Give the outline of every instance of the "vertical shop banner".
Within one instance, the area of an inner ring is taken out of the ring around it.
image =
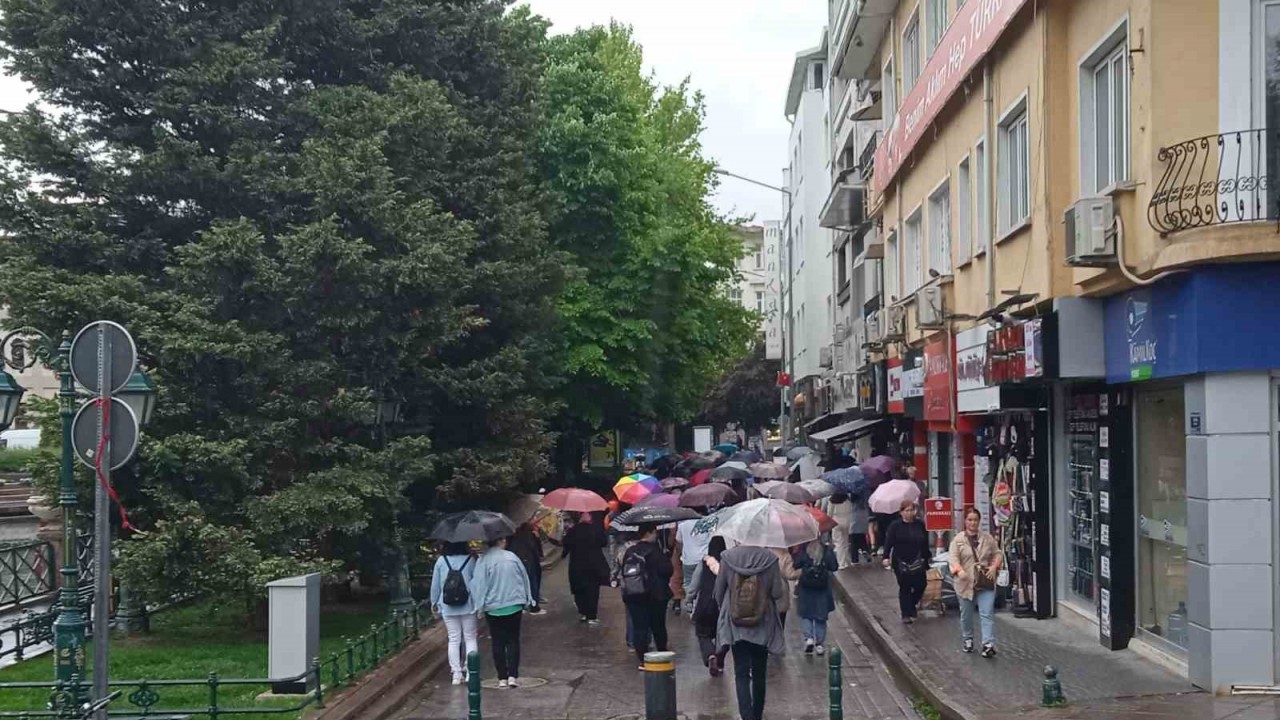
[[[974,459],[975,467],[974,473],[975,477],[974,507],[981,513],[982,522],[986,524],[987,530],[991,528],[991,516],[990,489],[988,484],[987,477],[990,472],[990,458],[978,454]]]
[[[904,390],[903,385],[904,381],[903,362],[901,358],[890,358],[887,362],[887,379],[888,383],[887,396],[887,411],[892,414],[905,414]]]
[[[780,360],[782,356],[782,323],[780,301],[781,266],[779,262],[780,252],[780,224],[776,221],[766,221],[764,225],[764,234],[765,274],[766,280],[764,306],[765,317],[764,326],[766,345],[766,360]]]
[[[924,376],[924,419],[931,421],[951,422],[952,378],[953,374],[949,338],[945,336],[926,344],[924,352],[925,365]]]
[[[1027,0],[978,0],[966,3],[959,8],[912,89],[902,101],[875,154],[874,162],[873,189],[877,195],[883,194],[909,154],[925,135],[928,128],[950,98],[993,46]]]

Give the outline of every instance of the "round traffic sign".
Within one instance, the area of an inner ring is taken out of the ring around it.
[[[70,368],[75,381],[91,393],[101,393],[104,384],[112,394],[122,389],[134,372],[137,360],[136,344],[126,329],[114,322],[104,320],[88,324],[78,332],[72,343],[70,351]]]
[[[74,419],[72,429],[72,442],[75,453],[82,463],[92,468],[97,467],[99,454],[105,451],[106,455],[101,463],[112,471],[128,463],[136,452],[139,432],[136,415],[128,405],[118,398],[111,398],[109,417],[109,442],[103,443],[103,403],[92,399],[81,406]]]

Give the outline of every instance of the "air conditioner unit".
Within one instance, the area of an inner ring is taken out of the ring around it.
[[[886,341],[901,341],[906,339],[906,308],[902,306],[890,306],[881,311],[884,322],[884,336]]]
[[[1108,266],[1115,263],[1116,257],[1115,238],[1111,231],[1114,215],[1113,200],[1109,197],[1089,197],[1076,201],[1064,214],[1066,229],[1066,261],[1068,265],[1089,267]]]
[[[932,329],[944,327],[943,295],[941,286],[931,286],[920,289],[916,296],[917,320],[918,327]]]
[[[882,311],[876,311],[868,316],[865,321],[866,329],[866,339],[864,345],[869,345],[878,346],[885,342]]]
[[[820,348],[819,353],[819,366],[822,368],[828,369],[832,368],[833,362],[833,346],[827,345]]]

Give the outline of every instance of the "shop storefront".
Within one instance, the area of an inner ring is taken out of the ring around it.
[[[1199,687],[1220,692],[1235,684],[1274,684],[1280,651],[1275,632],[1277,616],[1276,529],[1276,372],[1280,367],[1280,334],[1274,309],[1280,306],[1280,264],[1206,266],[1105,300],[1106,366],[1112,421],[1107,425],[1112,504],[1126,494],[1132,504],[1133,578],[1127,581],[1116,570],[1123,553],[1112,551],[1110,586],[1099,585],[1100,602],[1109,601],[1112,634],[1126,621],[1134,623],[1134,637],[1186,660],[1190,679]],[[1111,542],[1122,540],[1118,524],[1109,529]],[[1128,472],[1132,477],[1128,488],[1118,484]],[[1130,438],[1123,438],[1126,414]]]
[[[924,436],[924,385],[925,371],[923,350],[912,349],[906,351],[901,357],[891,358],[886,363],[888,380],[887,409],[890,419],[890,428],[883,447],[873,447],[873,454],[887,454],[906,464],[918,467],[924,465],[925,444],[917,439],[917,432]]]

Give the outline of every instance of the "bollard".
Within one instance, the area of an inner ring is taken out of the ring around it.
[[[830,652],[828,657],[829,675],[829,720],[842,720],[843,716],[842,699],[843,694],[842,683],[842,653],[839,647],[835,647]]]
[[[1062,690],[1061,683],[1057,676],[1058,672],[1053,666],[1046,665],[1043,672],[1045,677],[1042,686],[1042,705],[1046,707],[1054,707],[1066,704],[1066,700]]]
[[[477,651],[472,650],[467,655],[468,683],[468,703],[469,709],[468,720],[482,720],[481,713],[481,689],[480,656]]]
[[[674,652],[647,652],[644,657],[644,680],[646,711],[646,720],[677,720],[677,706]]]

